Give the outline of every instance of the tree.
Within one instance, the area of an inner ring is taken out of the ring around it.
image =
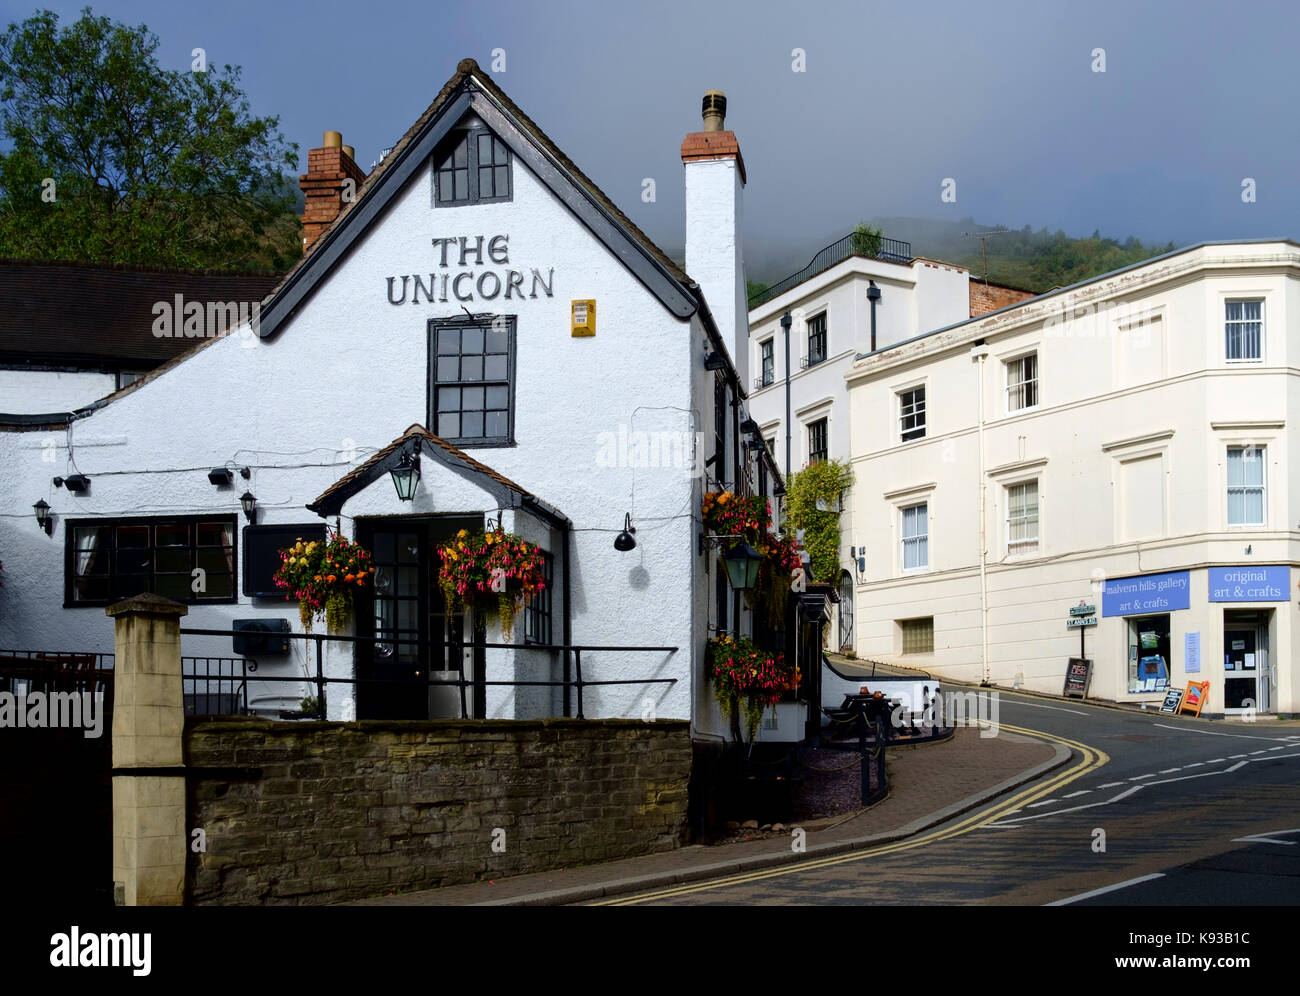
[[[804,529],[803,544],[809,555],[810,579],[819,582],[836,583],[840,572],[840,520],[839,505],[843,494],[853,483],[853,471],[848,465],[836,460],[815,461],[803,469],[789,475],[786,482],[787,494],[787,524],[790,529]],[[817,506],[819,498],[824,506],[821,510]]]
[[[762,282],[746,279],[746,292],[747,300],[752,300],[762,294],[769,290],[769,285]]]
[[[858,224],[852,234],[851,244],[853,253],[874,257],[878,257],[880,252],[883,232],[880,228],[873,227],[864,221]]]
[[[17,258],[80,260],[203,268],[283,269],[301,254],[301,229],[292,213],[293,195],[283,171],[296,169],[298,149],[278,132],[278,117],[254,118],[239,84],[239,67],[178,72],[161,68],[155,55],[160,41],[145,26],[129,27],[84,9],[79,20],[62,29],[54,12],[40,11],[0,37],[0,255]]]

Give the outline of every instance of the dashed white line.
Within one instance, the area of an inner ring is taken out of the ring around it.
[[[1243,758],[1249,756],[1246,754],[1236,754],[1234,755],[1230,755],[1228,759],[1234,759]]]
[[[1047,906],[1063,906],[1108,893],[1134,885],[1164,877],[1164,873],[1154,873],[1081,894],[1045,904]]]
[[[1286,744],[1288,745],[1282,745],[1267,749],[1273,751],[1282,749],[1286,749],[1292,745]]]
[[[1211,764],[1224,762],[1225,758],[1217,758],[1215,759],[1211,759],[1204,763]]]
[[[1271,742],[1276,742],[1279,738],[1224,733],[1190,728],[1171,726],[1165,724],[1153,723],[1154,727],[1162,728],[1187,733],[1193,733],[1233,738],[1263,740]]]
[[[1168,769],[1164,769],[1159,772],[1159,774],[1166,774],[1174,772],[1181,770],[1181,767],[1173,767]]]
[[[1137,781],[1145,779],[1150,778],[1156,777],[1155,773],[1150,773],[1132,777],[1128,781]]]
[[[1029,804],[1027,808],[1035,808],[1055,803],[1057,801],[1053,799],[1049,799],[1038,802]]]
[[[1256,750],[1256,751],[1248,752],[1252,755],[1255,755],[1267,752],[1265,749]]]
[[[1184,766],[1184,767],[1188,768],[1192,768],[1202,766],[1204,766],[1205,762],[1193,762],[1195,763],[1190,763]]]
[[[1099,789],[1104,789],[1108,788],[1117,787],[1126,784],[1122,782],[1112,782],[1103,784],[1099,786]]]
[[[1090,790],[1081,790],[1069,794],[1063,797],[1064,799],[1068,799],[1077,797],[1085,794],[1089,794]]]

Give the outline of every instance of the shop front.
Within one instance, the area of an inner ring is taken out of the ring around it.
[[[1286,603],[1290,589],[1290,567],[1285,565],[1242,565],[1210,568],[1208,596],[1213,615],[1220,606],[1223,638],[1223,696],[1225,714],[1272,713],[1277,707],[1277,677],[1271,650],[1276,644],[1276,609],[1267,603]]]
[[[1190,571],[1180,571],[1107,580],[1103,589],[1102,617],[1121,617],[1124,623],[1126,679],[1120,689],[1130,695],[1163,695],[1170,685],[1175,665],[1174,614],[1190,609]]]

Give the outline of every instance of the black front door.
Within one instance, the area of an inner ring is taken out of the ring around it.
[[[440,518],[419,520],[377,520],[358,524],[358,540],[372,552],[375,575],[369,596],[357,599],[357,636],[376,638],[358,641],[356,653],[358,685],[358,719],[419,719],[461,716],[460,691],[455,686],[429,685],[430,679],[447,680],[460,675],[462,666],[472,675],[482,675],[477,653],[468,663],[458,642],[465,631],[463,611],[448,613],[438,579],[438,545],[461,528],[473,528],[482,520]],[[476,686],[466,690],[465,711],[472,716],[483,716],[482,694]]]

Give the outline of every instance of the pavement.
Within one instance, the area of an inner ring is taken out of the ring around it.
[[[952,739],[936,743],[890,746],[887,757],[890,792],[885,799],[857,813],[805,823],[805,851],[794,851],[793,834],[708,845],[690,845],[674,851],[540,873],[362,900],[351,906],[565,905],[708,879],[868,848],[904,839],[941,824],[1068,763],[1072,754],[1066,746],[1005,731],[983,738],[976,727],[957,728]]]

